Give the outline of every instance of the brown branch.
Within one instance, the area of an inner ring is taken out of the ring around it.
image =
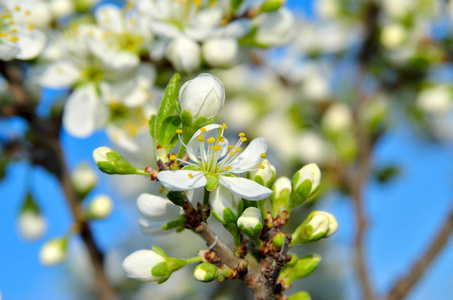
[[[280,274],[281,270],[288,261],[287,254],[290,244],[292,238],[290,234],[289,234],[285,236],[284,242],[282,248],[280,252],[277,256],[275,260],[276,263],[274,267],[270,277],[267,283],[267,286],[265,292],[264,299],[271,299],[274,293],[274,290],[276,286],[278,278]]]
[[[452,208],[446,220],[443,224],[437,235],[427,250],[414,264],[407,273],[407,274],[400,278],[384,299],[387,300],[394,300],[403,299],[411,290],[416,284],[421,277],[446,244],[448,241],[453,231],[453,208]]]
[[[32,141],[34,148],[30,151],[34,163],[40,164],[55,175],[58,179],[62,187],[75,222],[89,255],[94,272],[93,287],[98,299],[105,300],[112,300],[117,298],[114,290],[108,280],[103,267],[103,254],[97,246],[89,224],[86,220],[78,197],[71,183],[64,156],[59,138],[59,134],[61,125],[61,118],[55,119],[42,119],[36,115],[34,106],[23,84],[24,79],[22,70],[18,62],[0,62],[0,71],[7,81],[10,93],[12,98],[6,109],[2,108],[2,113],[8,112],[6,115],[17,115],[22,117],[28,121],[30,129],[34,130],[35,136]]]

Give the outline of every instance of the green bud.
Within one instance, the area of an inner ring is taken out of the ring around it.
[[[262,159],[257,170],[248,172],[247,174],[247,178],[252,180],[260,184],[269,188],[271,188],[275,180],[275,177],[276,171],[275,167],[271,165],[267,159]]]
[[[307,217],[304,221],[295,231],[292,235],[293,239],[290,245],[299,244],[304,244],[314,242],[324,237],[327,237],[333,234],[338,228],[338,224],[335,218],[332,214],[326,212],[318,211],[312,211]]]
[[[71,182],[78,195],[82,200],[93,188],[97,182],[97,177],[95,172],[88,163],[80,163],[76,168],[71,175]]]
[[[133,166],[122,157],[119,153],[112,149],[104,146],[96,148],[93,152],[93,158],[96,163],[101,171],[108,174],[140,174],[144,175],[144,171],[139,170]]]
[[[287,207],[292,188],[290,179],[286,177],[279,177],[275,182],[272,188],[274,192],[270,197],[270,199],[272,206],[272,214],[275,218],[279,213],[281,211]]]
[[[281,232],[274,236],[273,241],[273,246],[277,249],[281,249],[281,248],[283,245],[285,238],[286,235],[285,234]]]
[[[255,207],[248,207],[239,218],[237,222],[237,225],[240,229],[243,232],[251,238],[254,239],[258,238],[263,228],[263,222],[261,213],[259,209]]]
[[[310,294],[304,291],[301,291],[289,296],[288,299],[289,300],[311,300]]]
[[[286,265],[283,269],[278,279],[281,280],[286,284],[284,285],[290,284],[294,281],[301,279],[310,275],[317,267],[321,260],[321,256],[316,254],[311,254],[298,259],[296,263],[292,265]]]
[[[206,282],[210,282],[218,278],[220,274],[220,271],[218,267],[214,265],[207,262],[205,262],[196,266],[194,270],[194,276],[197,281]]]
[[[282,7],[286,0],[265,0],[263,4],[261,5],[260,10],[262,12],[273,12],[277,10],[281,7]]]
[[[292,193],[291,193],[287,209],[290,210],[296,207],[312,196],[318,189],[320,184],[321,178],[321,172],[318,166],[314,163],[310,163],[301,168],[298,172],[295,173],[292,179]]]

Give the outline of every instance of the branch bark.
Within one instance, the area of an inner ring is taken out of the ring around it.
[[[384,299],[387,300],[396,300],[403,299],[411,290],[416,284],[421,277],[446,244],[448,241],[453,231],[453,208],[451,208],[450,212],[432,243],[424,254],[419,258],[405,275],[400,278]]]
[[[98,299],[105,300],[113,300],[117,298],[116,293],[108,280],[103,267],[103,254],[97,246],[90,225],[86,220],[82,210],[81,205],[76,192],[71,184],[69,171],[66,166],[64,155],[59,138],[59,134],[61,127],[61,117],[56,119],[44,119],[35,114],[35,108],[23,84],[24,78],[21,66],[18,62],[0,62],[0,71],[7,81],[12,100],[6,107],[2,107],[2,113],[9,116],[14,115],[20,116],[27,120],[31,129],[35,131],[36,136],[33,141],[34,147],[31,149],[33,162],[41,164],[57,177],[63,189],[66,199],[83,242],[87,250],[94,273],[93,288]],[[41,153],[41,156],[35,153]]]

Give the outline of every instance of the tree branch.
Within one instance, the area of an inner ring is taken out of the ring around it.
[[[431,244],[427,250],[414,264],[407,273],[407,274],[400,278],[384,299],[387,300],[394,300],[403,299],[411,290],[416,284],[421,277],[446,244],[448,241],[453,231],[453,208],[452,208],[446,220]]]
[[[59,138],[59,134],[61,127],[61,117],[56,119],[43,119],[36,115],[34,106],[29,95],[23,85],[23,73],[18,62],[0,62],[0,71],[7,81],[12,100],[7,104],[7,108],[2,107],[2,113],[6,112],[10,115],[17,115],[22,117],[28,121],[30,129],[34,130],[36,136],[32,139],[33,147],[31,152],[34,163],[41,164],[49,171],[56,175],[63,189],[67,201],[78,229],[89,255],[94,274],[93,287],[98,299],[105,300],[111,300],[116,299],[116,293],[108,280],[103,267],[103,254],[99,249],[96,244],[89,224],[86,220],[82,210],[81,203],[71,183],[64,156]]]
[[[290,234],[289,234],[285,236],[284,242],[282,248],[280,252],[275,260],[276,263],[274,267],[268,282],[267,283],[266,291],[265,292],[264,299],[271,299],[272,295],[274,294],[274,290],[276,286],[278,278],[280,274],[281,270],[288,261],[286,258],[290,243],[292,238]]]

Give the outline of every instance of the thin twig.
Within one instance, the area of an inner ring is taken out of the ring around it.
[[[287,262],[286,256],[289,249],[289,247],[291,240],[291,235],[289,234],[285,236],[284,242],[282,248],[280,252],[275,260],[276,263],[274,267],[271,275],[267,283],[266,291],[265,292],[264,299],[271,299],[274,293],[274,290],[276,286],[278,278],[280,274],[281,270]]]
[[[414,264],[407,273],[399,279],[384,299],[387,300],[396,300],[403,299],[411,290],[416,284],[433,261],[447,243],[453,231],[453,208],[452,208],[446,220],[443,224],[437,235],[427,250]]]

